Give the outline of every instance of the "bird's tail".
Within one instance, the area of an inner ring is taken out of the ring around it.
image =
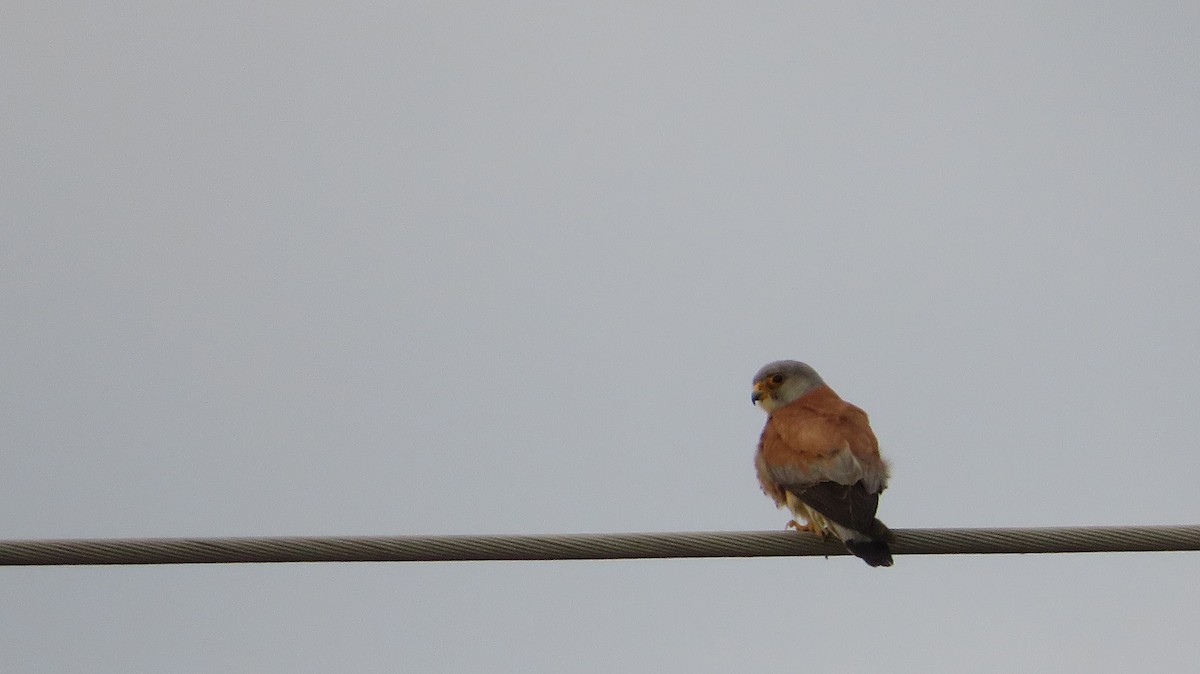
[[[874,540],[849,540],[844,543],[850,552],[864,561],[871,567],[892,566],[893,560],[889,546],[886,541]]]
[[[848,550],[853,554],[863,560],[871,567],[890,566],[894,563],[889,544],[895,539],[892,533],[880,520],[874,519],[870,533],[854,532],[856,535],[844,537],[844,542]]]

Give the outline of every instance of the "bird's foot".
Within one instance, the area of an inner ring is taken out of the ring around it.
[[[826,534],[812,522],[806,522],[802,524],[793,518],[787,522],[785,526],[785,530],[790,529],[794,529],[798,532],[807,532],[815,534],[824,538]]]
[[[803,524],[794,519],[788,521],[785,526],[785,529],[794,529],[798,532],[806,532],[814,534],[823,540],[830,540],[831,533],[816,523],[810,521]]]

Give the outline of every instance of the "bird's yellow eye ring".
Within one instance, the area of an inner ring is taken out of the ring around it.
[[[774,384],[778,385],[783,382],[784,376],[781,374],[776,374],[771,377],[770,381]]]

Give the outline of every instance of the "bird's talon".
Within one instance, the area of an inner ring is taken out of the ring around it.
[[[798,532],[808,532],[819,536],[823,539],[827,538],[827,533],[812,522],[807,522],[802,524],[793,519],[787,522],[785,526],[785,530],[790,529],[794,529]]]

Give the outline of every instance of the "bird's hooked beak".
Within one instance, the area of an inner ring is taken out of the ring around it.
[[[751,397],[752,404],[757,405],[766,395],[763,384],[762,382],[755,382]]]

